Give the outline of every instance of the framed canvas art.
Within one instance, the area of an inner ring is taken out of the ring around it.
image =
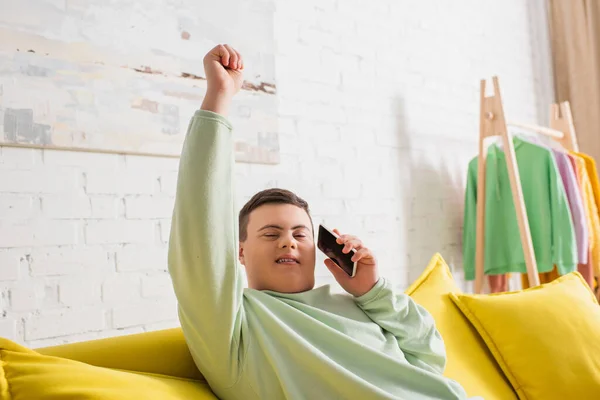
[[[273,1],[249,0],[245,1],[167,0],[105,2],[101,0],[74,0],[64,1],[26,0],[0,3],[0,145],[171,157],[179,156],[190,117],[201,105],[206,88],[202,59],[206,52],[219,43],[230,43],[244,55],[246,68],[244,87],[234,102],[229,117],[234,126],[236,160],[240,162],[273,164],[279,162],[276,90],[274,75]],[[226,21],[217,17],[227,15]]]

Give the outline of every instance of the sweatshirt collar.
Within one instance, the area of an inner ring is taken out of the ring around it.
[[[292,300],[305,304],[309,305],[313,305],[322,303],[324,299],[331,297],[331,286],[328,284],[303,292],[295,293],[284,293],[268,290],[261,291],[274,297]]]

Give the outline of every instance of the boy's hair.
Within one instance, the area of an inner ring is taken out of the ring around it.
[[[243,242],[247,239],[247,229],[250,215],[252,211],[263,205],[270,204],[290,204],[303,209],[308,214],[312,226],[312,218],[310,214],[308,203],[304,200],[292,192],[288,190],[276,188],[272,188],[261,191],[255,194],[242,208],[239,213],[239,240]]]

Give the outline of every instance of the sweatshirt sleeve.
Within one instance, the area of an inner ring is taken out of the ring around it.
[[[216,113],[200,110],[191,119],[181,154],[169,245],[168,265],[178,303],[179,318],[186,341],[197,366],[212,384],[227,386],[233,384],[241,368],[241,340],[244,315],[242,307],[243,281],[237,263],[237,231],[232,180],[234,159],[233,152],[232,128],[227,119]]]
[[[548,153],[548,161],[550,201],[552,228],[552,259],[558,270],[561,275],[574,271],[577,263],[577,250],[574,227],[571,212],[568,203],[564,186],[561,178],[559,174],[556,162],[551,153]]]
[[[465,280],[475,280],[476,236],[477,214],[477,159],[474,159],[469,165],[468,169],[464,203],[463,230],[463,264]]]
[[[386,278],[380,278],[376,285],[367,293],[355,299],[360,308],[377,324],[383,329],[391,333],[395,336],[399,346],[409,363],[430,372],[442,374],[446,365],[445,346],[443,340],[436,328],[433,317],[421,306],[414,302],[407,294],[395,294]]]

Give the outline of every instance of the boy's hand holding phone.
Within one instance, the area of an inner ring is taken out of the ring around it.
[[[342,250],[343,254],[348,254],[354,249],[356,251],[351,260],[356,262],[356,270],[354,278],[345,272],[334,262],[328,258],[325,260],[325,264],[331,272],[336,280],[344,290],[356,297],[366,294],[377,282],[379,278],[377,266],[377,262],[372,252],[355,236],[340,233],[336,228],[332,231],[338,235],[337,243],[344,246]]]

